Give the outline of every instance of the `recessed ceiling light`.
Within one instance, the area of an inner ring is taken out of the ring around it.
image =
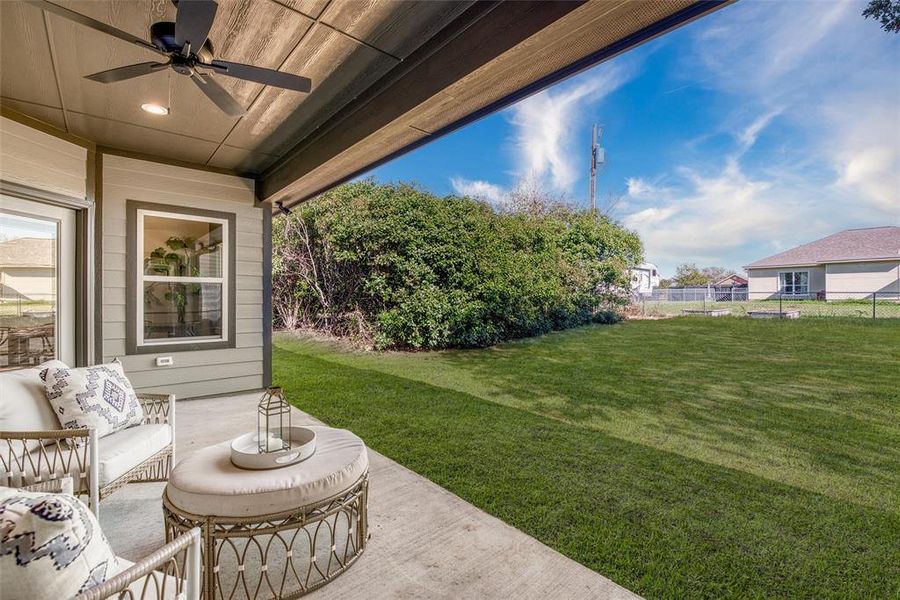
[[[169,108],[153,103],[145,103],[141,105],[143,111],[156,115],[165,115],[169,114]]]

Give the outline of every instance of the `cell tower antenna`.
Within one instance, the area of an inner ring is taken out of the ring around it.
[[[598,170],[601,170],[605,163],[605,151],[600,145],[602,138],[602,126],[599,126],[595,123],[592,128],[591,160],[590,179],[590,206],[592,211],[596,211],[596,179]]]

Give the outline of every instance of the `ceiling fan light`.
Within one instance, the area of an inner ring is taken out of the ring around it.
[[[160,116],[169,115],[169,108],[155,103],[144,103],[141,105],[141,109],[149,113]]]

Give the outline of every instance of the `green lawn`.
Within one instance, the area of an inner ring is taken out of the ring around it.
[[[357,431],[370,446],[585,565],[650,598],[743,597],[885,598],[900,595],[900,325],[897,321],[833,320],[764,321],[699,317],[588,327],[482,350],[423,353],[364,353],[308,338],[277,335],[274,360],[275,378],[296,405],[333,425]]]

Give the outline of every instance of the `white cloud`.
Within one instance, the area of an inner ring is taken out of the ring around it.
[[[641,201],[646,200],[659,201],[668,198],[671,194],[671,190],[639,177],[631,177],[626,180],[627,190],[627,194],[630,199]]]
[[[712,76],[701,79],[706,86],[733,95],[736,113],[755,107],[760,116],[736,135],[743,152],[756,143],[758,135],[776,117],[797,130],[793,143],[806,159],[832,169],[831,179],[819,178],[820,187],[836,186],[855,195],[855,201],[871,211],[872,219],[897,219],[900,206],[900,85],[897,81],[895,39],[881,31],[875,22],[861,18],[865,0],[843,0],[834,2],[740,3],[722,12],[716,27],[700,30],[695,37],[696,53],[690,60],[704,64]]]
[[[830,140],[823,140],[823,155],[830,161],[837,173],[835,184],[852,195],[854,199],[876,212],[883,213],[893,223],[900,221],[900,90],[895,102],[884,102],[848,97],[835,98],[823,111],[823,119],[828,125],[831,133]],[[858,110],[861,114],[849,114]]]
[[[608,64],[577,79],[577,83],[546,90],[522,101],[510,109],[510,120],[515,129],[514,140],[517,159],[517,174],[520,179],[536,179],[544,186],[557,192],[569,193],[579,177],[579,166],[586,166],[590,141],[581,129],[585,106],[598,102],[622,85],[628,78],[625,66]]]
[[[801,195],[791,190],[776,190],[770,181],[748,177],[735,158],[729,158],[717,173],[705,175],[689,169],[680,169],[680,192],[672,192],[672,196],[655,207],[642,209],[625,217],[622,223],[639,233],[644,243],[647,259],[660,265],[664,272],[671,272],[679,262],[698,261],[738,268],[743,260],[737,255],[745,246],[770,247],[772,239],[778,239],[786,232],[799,227],[806,232],[819,232],[822,224],[802,218],[807,209]]]
[[[760,134],[772,121],[776,117],[783,111],[780,109],[773,109],[761,115],[750,124],[737,134],[737,138],[740,143],[742,152],[749,150],[756,142]]]
[[[507,196],[507,191],[501,186],[482,180],[470,180],[460,177],[452,177],[450,181],[453,188],[456,193],[463,196],[467,196],[484,201],[495,206],[503,205]]]
[[[804,91],[810,82],[829,70],[828,65],[837,66],[842,59],[837,55],[838,46],[847,46],[847,39],[835,35],[835,31],[860,30],[862,3],[850,0],[823,2],[749,2],[731,7],[715,16],[718,25],[699,29],[696,36],[696,54],[690,59],[705,65],[713,77],[702,80],[714,86],[736,92],[766,92],[769,101],[776,104],[785,98]],[[854,35],[854,41],[859,43],[859,35]],[[878,30],[865,33],[878,35]]]
[[[620,87],[630,76],[631,69],[624,63],[614,65],[606,64],[567,83],[545,90],[522,101],[507,110],[508,119],[513,127],[513,158],[515,166],[511,174],[515,180],[510,187],[529,186],[542,190],[548,195],[562,199],[573,191],[574,184],[584,175],[579,169],[588,167],[589,138],[581,128],[582,122],[586,115],[586,108],[598,102]],[[508,202],[511,189],[488,181],[451,177],[451,185],[456,193],[484,200],[499,208]]]
[[[625,222],[628,227],[639,231],[645,230],[649,227],[667,223],[674,215],[678,214],[680,207],[672,205],[662,207],[647,208],[631,214],[625,218]]]
[[[709,18],[712,24],[694,30],[695,51],[682,66],[691,76],[690,83],[712,89],[720,99],[711,130],[730,133],[736,142],[718,168],[692,166],[678,170],[679,178],[672,178],[667,167],[666,189],[655,189],[653,175],[627,179],[632,212],[625,217],[625,223],[643,234],[648,260],[658,262],[665,272],[679,262],[695,261],[732,267],[844,228],[900,223],[900,89],[896,72],[897,40],[860,16],[866,2],[853,0],[836,2],[738,3]],[[764,134],[766,138],[765,152],[749,152]]]

